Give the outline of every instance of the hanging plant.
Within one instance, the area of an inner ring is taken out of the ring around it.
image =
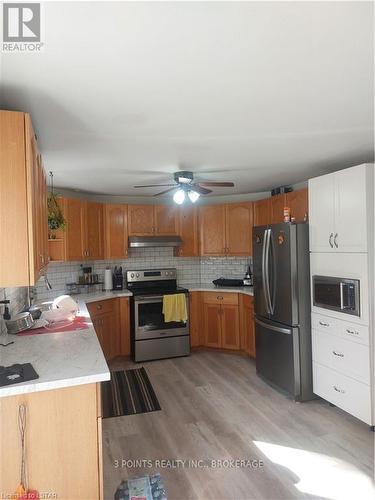
[[[53,174],[54,173],[50,172],[51,184],[51,191],[48,196],[47,202],[48,210],[48,228],[51,230],[64,229],[66,224],[64,216],[58,202],[56,194],[54,193],[53,184]]]

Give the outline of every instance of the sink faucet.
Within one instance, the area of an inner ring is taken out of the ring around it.
[[[51,290],[52,289],[52,285],[50,283],[48,279],[47,274],[45,274],[44,277],[45,285],[47,290]]]

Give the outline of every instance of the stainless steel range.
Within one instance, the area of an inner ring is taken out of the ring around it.
[[[163,296],[169,294],[184,294],[188,308],[188,290],[177,286],[177,269],[169,268],[167,269],[133,270],[126,273],[127,288],[132,292],[131,302],[131,347],[132,357],[135,362],[190,355],[189,321],[181,321],[177,322],[165,322],[163,312]]]

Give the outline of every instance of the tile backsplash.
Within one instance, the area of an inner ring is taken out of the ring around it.
[[[122,266],[124,271],[134,269],[163,268],[172,267],[177,269],[178,283],[183,286],[205,283],[222,276],[229,278],[243,278],[247,267],[251,262],[251,258],[233,257],[174,257],[172,248],[141,248],[137,249],[129,249],[129,258],[122,261],[96,261],[86,263],[93,269],[93,273],[103,275],[106,267]],[[82,262],[56,263],[51,262],[48,268],[48,278],[52,286],[52,290],[46,290],[43,278],[38,282],[35,290],[36,300],[45,300],[66,292],[66,283],[77,281]]]
[[[11,315],[20,312],[25,306],[28,302],[28,287],[13,287],[11,288],[0,288],[0,300],[10,300],[9,309]],[[0,334],[6,333],[6,328],[5,323],[2,317],[4,310],[4,306],[0,304]]]

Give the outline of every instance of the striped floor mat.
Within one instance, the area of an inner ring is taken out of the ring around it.
[[[113,417],[143,413],[161,410],[161,408],[152,386],[145,369],[143,368],[120,371],[111,371],[111,381],[101,382],[102,406],[103,418]]]

